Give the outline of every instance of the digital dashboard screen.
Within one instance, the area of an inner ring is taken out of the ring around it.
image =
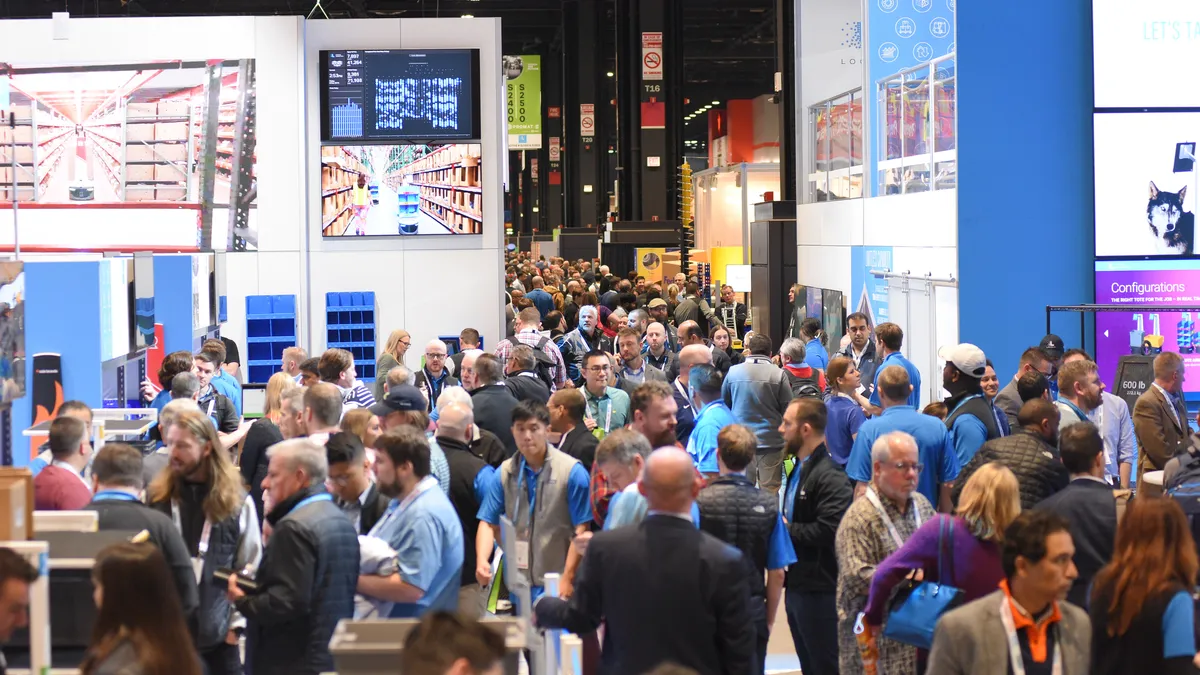
[[[460,49],[456,50],[362,50],[320,51],[320,62],[322,123],[321,138],[323,143],[393,143],[398,141],[439,140],[479,140],[479,54],[478,50]]]

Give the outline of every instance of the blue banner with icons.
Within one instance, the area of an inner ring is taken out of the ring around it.
[[[927,134],[937,131],[928,128],[928,89],[918,85],[929,73],[915,73],[909,77],[910,87],[907,111],[900,107],[898,95],[893,94],[883,101],[878,88],[881,79],[955,52],[955,0],[868,0],[867,51],[868,66],[867,89],[864,94],[870,102],[870,136],[873,140],[870,165],[875,176],[878,160],[918,154],[927,151]],[[938,64],[940,79],[953,72],[954,62],[949,61]],[[872,196],[879,194],[876,180],[869,181]],[[887,121],[886,132],[881,122],[885,114]],[[901,119],[908,119],[907,124],[900,124]],[[939,91],[940,98],[945,92]]]

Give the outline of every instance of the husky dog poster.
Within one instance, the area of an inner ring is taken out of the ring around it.
[[[1095,253],[1098,258],[1129,257],[1191,257],[1200,255],[1195,226],[1198,168],[1191,158],[1200,140],[1200,113],[1096,113],[1095,118]]]

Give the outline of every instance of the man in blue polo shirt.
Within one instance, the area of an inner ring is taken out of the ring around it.
[[[882,357],[876,373],[875,383],[869,401],[872,407],[867,411],[874,416],[883,411],[879,390],[879,378],[883,369],[890,366],[900,366],[907,372],[911,390],[907,397],[907,404],[914,409],[920,410],[921,374],[917,368],[900,353],[903,343],[903,330],[896,324],[888,322],[876,326],[877,351]]]
[[[686,449],[700,472],[710,478],[720,474],[717,460],[718,436],[722,429],[736,421],[730,409],[724,404],[721,393],[724,378],[721,372],[708,363],[692,367],[689,376],[689,389],[693,404],[697,410],[695,426],[689,437]]]
[[[202,345],[202,351],[212,355],[216,359],[209,359],[216,368],[211,380],[211,384],[218,392],[227,397],[233,402],[235,410],[240,417],[242,413],[242,393],[241,386],[235,378],[227,373],[223,368],[227,355],[224,343],[219,339],[208,339]]]
[[[370,536],[386,541],[396,553],[399,571],[389,576],[365,573],[358,578],[357,591],[367,597],[393,602],[390,618],[413,618],[433,610],[456,612],[464,557],[463,529],[453,506],[431,472],[429,442],[424,433],[410,426],[401,426],[386,433],[375,441],[376,457],[375,470],[378,490],[392,499],[385,513],[370,531]]]
[[[904,368],[894,365],[878,370],[876,391],[882,403],[882,413],[864,423],[860,428],[852,448],[846,470],[848,476],[857,483],[855,493],[856,497],[863,495],[872,478],[871,450],[876,440],[886,434],[895,431],[904,431],[917,441],[919,462],[924,468],[919,473],[917,490],[933,504],[941,506],[943,511],[950,511],[950,484],[959,474],[960,466],[951,444],[946,426],[937,418],[922,414],[907,403],[911,393],[909,377]]]
[[[547,407],[539,402],[521,401],[512,411],[512,431],[519,453],[504,461],[491,478],[477,517],[488,526],[479,528],[476,543],[476,578],[483,587],[491,581],[491,556],[494,543],[500,540],[499,524],[502,515],[512,520],[516,533],[516,550],[505,552],[505,578],[513,578],[513,567],[528,576],[531,587],[531,600],[536,601],[544,591],[544,575],[550,573],[562,574],[560,589],[569,588],[575,573],[575,565],[581,558],[575,551],[574,536],[587,532],[592,519],[588,473],[576,459],[551,447],[546,440],[551,420]]]
[[[1006,435],[998,420],[996,410],[983,392],[982,379],[986,372],[987,360],[983,351],[973,344],[963,343],[940,348],[938,356],[946,362],[943,371],[943,388],[951,395],[946,401],[948,415],[945,422],[960,465],[964,467],[986,442]]]

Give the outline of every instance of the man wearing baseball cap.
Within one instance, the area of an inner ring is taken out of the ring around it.
[[[937,355],[946,362],[943,371],[943,386],[951,395],[945,402],[949,413],[945,422],[949,431],[950,441],[959,460],[959,466],[965,466],[985,442],[1003,436],[994,407],[983,394],[981,380],[986,370],[987,360],[983,351],[973,344],[965,343],[941,348]]]
[[[1040,341],[1039,346],[1050,358],[1052,369],[1052,373],[1048,376],[1052,400],[1056,400],[1058,396],[1057,372],[1062,367],[1065,353],[1065,344],[1060,336],[1053,334],[1048,334]]]

